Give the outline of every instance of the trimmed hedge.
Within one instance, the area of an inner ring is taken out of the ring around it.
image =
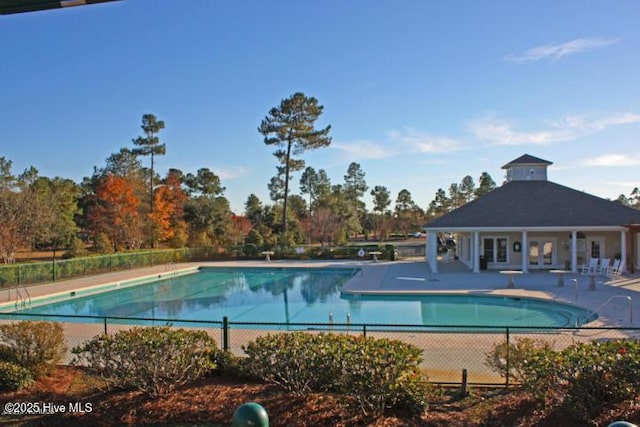
[[[238,245],[224,249],[216,247],[208,247],[129,252],[122,252],[106,255],[83,257],[44,262],[22,263],[6,265],[0,265],[0,288],[26,284],[43,283],[105,272],[158,265],[174,262],[205,261],[237,259],[263,259],[261,252],[268,249],[275,251],[274,258],[301,259],[367,259],[369,251],[378,251],[383,253],[378,259],[396,260],[395,246],[390,244],[382,245],[374,244],[355,246],[321,247],[315,246],[299,246],[304,250],[299,254],[296,247],[289,246],[272,248],[268,245],[257,245],[248,243],[243,246]],[[358,254],[360,250],[364,250],[365,256],[361,258]]]
[[[353,402],[366,413],[377,416],[390,409],[423,412],[427,406],[430,389],[427,378],[418,366],[421,361],[421,350],[414,346],[395,340],[381,339],[324,333],[312,334],[300,332],[261,336],[243,348],[248,356],[243,362],[244,369],[250,376],[279,385],[292,393],[301,394],[312,392],[333,392],[348,395]]]
[[[130,330],[118,332],[114,335],[101,335],[71,350],[76,355],[73,364],[86,366],[103,380],[106,390],[119,389],[135,389],[154,397],[166,395],[177,387],[203,376],[215,368],[217,347],[215,341],[204,331],[173,329],[165,325],[164,327],[136,327]]]

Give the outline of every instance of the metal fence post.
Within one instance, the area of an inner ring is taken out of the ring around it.
[[[506,382],[505,387],[507,388],[509,387],[510,375],[510,334],[509,327],[507,327],[506,330],[506,376],[505,374]]]
[[[363,327],[363,337],[367,338],[366,337],[366,324],[364,324]]]
[[[222,324],[223,330],[223,351],[229,351],[229,347],[228,324],[228,317],[224,315],[223,320],[223,326]]]
[[[107,318],[105,317],[103,318],[104,328],[104,333],[106,336],[108,332],[107,331]]]

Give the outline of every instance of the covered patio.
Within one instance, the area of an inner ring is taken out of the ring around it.
[[[528,155],[524,155],[501,167],[507,171],[507,181],[504,185],[453,211],[428,223],[423,227],[427,235],[427,261],[433,273],[438,273],[437,255],[438,235],[442,233],[453,233],[457,235],[456,257],[472,271],[517,269],[525,273],[531,270],[544,270],[563,269],[576,273],[592,258],[611,261],[615,259],[623,260],[625,270],[634,272],[640,263],[638,257],[639,251],[640,211],[547,180],[547,167],[553,163]]]

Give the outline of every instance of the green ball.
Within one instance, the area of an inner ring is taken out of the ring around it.
[[[257,403],[253,402],[249,402],[242,405],[237,408],[233,415],[232,423],[232,427],[269,427],[269,420],[268,415],[264,407]]]

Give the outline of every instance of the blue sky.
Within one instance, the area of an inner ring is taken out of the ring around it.
[[[316,97],[326,109],[317,126],[332,125],[332,146],[304,154],[307,165],[326,170],[333,183],[341,183],[350,162],[361,163],[369,186],[386,185],[394,198],[406,187],[419,205],[425,209],[439,187],[444,188],[470,174],[476,181],[484,170],[500,184],[504,178],[501,166],[525,153],[554,162],[548,173],[552,181],[610,199],[629,192],[640,183],[640,4],[636,1],[514,1],[336,0],[314,1],[123,0],[119,2],[0,17],[0,155],[13,161],[15,174],[33,165],[45,176],[60,176],[80,181],[121,147],[133,147],[131,140],[140,135],[141,115],[152,112],[167,125],[160,135],[168,154],[157,159],[157,170],[163,174],[172,166],[189,173],[206,166],[220,176],[233,209],[239,212],[251,192],[269,204],[267,183],[275,173],[276,161],[256,129],[270,108],[297,91]],[[300,173],[293,176],[296,192]]]

